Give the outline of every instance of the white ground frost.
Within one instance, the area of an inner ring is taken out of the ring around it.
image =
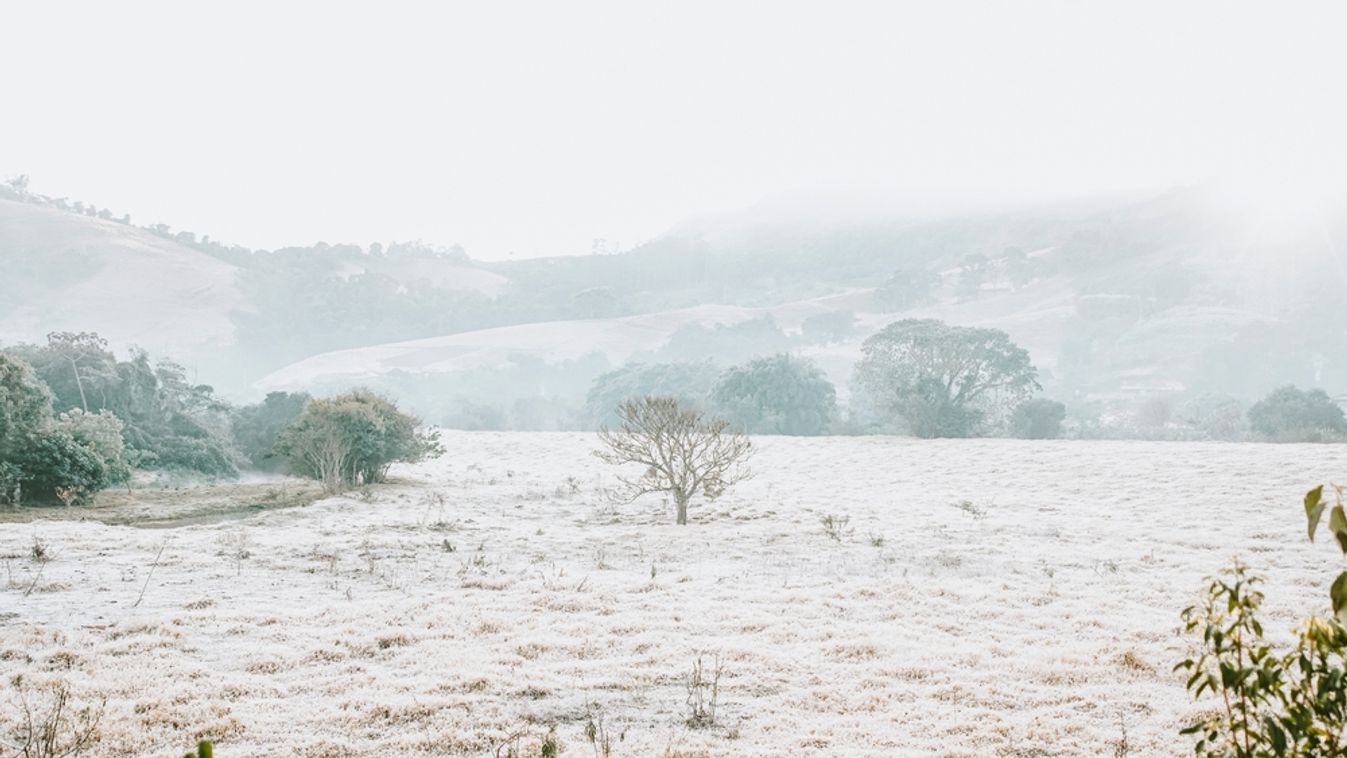
[[[449,433],[442,460],[394,471],[403,483],[358,496],[216,524],[150,530],[65,520],[0,525],[0,676],[66,680],[85,703],[107,698],[103,750],[111,755],[180,756],[199,735],[215,739],[218,756],[490,755],[512,735],[531,750],[553,724],[564,755],[594,755],[583,727],[601,718],[617,755],[1110,756],[1124,724],[1132,756],[1185,756],[1177,729],[1197,712],[1171,668],[1188,650],[1177,613],[1236,553],[1268,578],[1268,629],[1283,635],[1303,613],[1325,606],[1327,585],[1338,566],[1330,545],[1306,545],[1299,497],[1312,484],[1347,477],[1347,447],[1120,442],[920,441],[892,438],[759,439],[753,479],[714,504],[695,503],[687,528],[657,499],[612,507],[601,494],[612,472],[589,454],[596,440],[585,434]],[[723,662],[716,727],[688,727],[685,678],[699,652]],[[35,538],[54,556],[43,564],[30,556]],[[12,689],[0,692],[4,720],[13,718]],[[841,527],[835,540],[821,524],[830,514]]]

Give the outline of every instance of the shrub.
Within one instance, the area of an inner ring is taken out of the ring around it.
[[[767,358],[760,358],[726,371],[711,393],[711,400],[717,411],[742,431],[761,434],[817,435],[826,433],[836,409],[834,388],[822,371],[807,360],[793,358],[786,353]]]
[[[645,468],[643,475],[635,479],[619,477],[623,489],[617,495],[629,502],[647,493],[667,493],[675,499],[677,524],[686,525],[689,501],[698,493],[710,501],[718,498],[729,487],[749,477],[750,473],[742,464],[751,454],[751,444],[747,438],[730,430],[727,422],[681,406],[676,399],[665,397],[647,397],[623,402],[617,411],[622,424],[616,429],[602,428],[598,437],[605,448],[594,452],[601,460],[614,465],[637,464]]]
[[[17,460],[24,496],[30,499],[49,501],[59,499],[71,504],[86,502],[96,492],[126,481],[132,472],[121,440],[121,422],[107,411],[88,415],[77,409],[64,414],[47,429],[35,436]]]
[[[399,411],[394,403],[381,396],[362,390],[331,398],[309,401],[297,421],[281,434],[276,449],[286,456],[295,472],[321,481],[327,491],[334,492],[346,487],[382,482],[393,462],[416,462],[441,453],[437,433],[421,430],[419,419]]]
[[[49,500],[60,499],[68,503],[85,502],[94,492],[128,480],[131,469],[123,444],[121,422],[109,412],[87,413],[78,408],[53,419],[49,392],[26,363],[12,356],[0,354],[0,501],[19,502],[24,499]]]
[[[1063,422],[1066,416],[1066,406],[1060,402],[1045,398],[1034,398],[1025,401],[1017,406],[1010,419],[1010,432],[1012,436],[1022,439],[1055,439],[1060,436]]]
[[[1251,429],[1275,441],[1322,441],[1327,437],[1347,433],[1347,420],[1342,409],[1322,389],[1302,390],[1288,384],[1275,390],[1250,408],[1248,415]]]

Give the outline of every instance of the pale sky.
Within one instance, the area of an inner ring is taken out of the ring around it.
[[[1346,12],[1342,3],[952,2],[818,3],[568,2],[340,3],[25,2],[0,6],[0,176],[28,173],[34,190],[130,212],[137,224],[160,222],[251,247],[415,239],[446,245],[459,241],[477,258],[588,253],[595,237],[631,246],[696,213],[743,207],[781,192],[957,193],[1058,193],[1185,184],[1232,172],[1252,177],[1332,173],[1347,168]]]

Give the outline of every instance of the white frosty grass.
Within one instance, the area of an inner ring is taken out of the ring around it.
[[[178,756],[199,736],[215,738],[221,758],[270,755],[315,756],[489,754],[511,733],[527,728],[533,745],[553,722],[566,755],[593,755],[582,734],[586,712],[602,713],[618,756],[685,755],[1110,755],[1123,720],[1133,756],[1188,754],[1175,730],[1195,713],[1171,667],[1188,649],[1178,630],[1178,610],[1194,599],[1202,579],[1238,553],[1269,580],[1268,628],[1282,636],[1306,609],[1321,609],[1335,562],[1329,545],[1306,546],[1299,497],[1309,485],[1347,474],[1343,447],[1108,442],[916,441],[890,438],[760,439],[754,479],[712,506],[694,505],[691,526],[679,528],[657,499],[613,509],[598,491],[612,474],[591,455],[592,435],[451,433],[442,460],[394,472],[410,484],[229,523],[158,530],[53,521],[0,527],[6,586],[0,590],[0,674],[67,679],[84,701],[107,697],[106,753]],[[723,659],[718,728],[687,728],[684,678],[699,650]],[[55,555],[37,579],[29,553],[35,536]],[[826,515],[847,518],[837,542],[821,526]]]

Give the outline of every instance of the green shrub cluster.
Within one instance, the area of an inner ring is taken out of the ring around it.
[[[121,422],[109,412],[87,413],[78,408],[56,416],[52,413],[50,393],[27,364],[14,357],[0,353],[0,500],[18,504],[25,501],[60,501],[70,504],[83,503],[95,492],[125,481],[130,477],[131,467],[123,443]]]

